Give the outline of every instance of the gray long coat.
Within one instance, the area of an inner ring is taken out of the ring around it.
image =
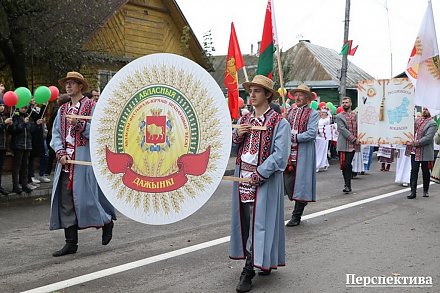
[[[115,209],[106,198],[103,193],[98,184],[93,171],[92,166],[75,165],[74,169],[73,186],[73,195],[74,207],[77,218],[79,228],[97,227],[101,227],[108,223],[113,219],[116,219]],[[59,210],[59,190],[58,185],[62,166],[58,161],[57,163],[54,176],[51,203],[50,228],[52,230],[66,228],[61,225]],[[52,139],[50,145],[56,153],[64,148],[61,130],[61,123],[66,123],[65,118],[61,120],[61,107],[55,119],[52,132]],[[83,146],[77,146],[75,149],[75,160],[91,162],[89,139],[90,127],[90,122],[88,122],[81,135],[86,139],[87,143]]]
[[[257,168],[258,173],[268,179],[261,185],[257,187],[257,194],[254,204],[254,220],[252,241],[253,261],[254,266],[264,270],[274,269],[285,264],[285,244],[284,221],[284,203],[283,172],[287,164],[290,150],[290,125],[285,119],[281,119],[275,127],[270,150],[270,156],[260,165]],[[240,200],[238,189],[238,182],[233,182],[232,203],[231,237],[229,245],[229,254],[231,259],[244,259],[246,250],[244,240],[243,230],[241,225]],[[235,169],[235,176],[239,178],[240,172],[240,167],[238,164]]]
[[[316,153],[315,142],[318,131],[319,115],[317,111],[312,110],[307,123],[307,130],[296,135],[296,139],[298,144],[298,152],[296,166],[296,174],[295,179],[287,173],[285,176],[285,185],[287,194],[293,194],[292,199],[291,200],[307,202],[316,202]]]

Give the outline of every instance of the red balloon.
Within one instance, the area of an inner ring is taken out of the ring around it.
[[[340,106],[338,107],[336,113],[337,111],[337,114],[341,113],[343,110],[344,109]]]
[[[53,86],[49,86],[49,87],[51,94],[49,101],[53,101],[57,99],[59,95],[59,89],[57,87]]]
[[[316,93],[317,92],[312,92],[313,98],[313,100],[317,100],[318,96]]]
[[[9,91],[5,93],[3,97],[4,104],[10,107],[11,107],[15,106],[18,102],[18,95],[13,91]]]
[[[321,108],[326,106],[326,102],[322,101],[324,102],[320,102],[318,106],[319,109],[321,109]]]
[[[238,97],[238,107],[241,108],[244,106],[244,100],[240,97]]]

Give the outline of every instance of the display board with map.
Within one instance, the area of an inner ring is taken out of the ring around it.
[[[404,144],[409,140],[413,138],[414,110],[414,87],[408,79],[404,78],[393,78],[395,79],[373,80],[366,80],[358,82],[358,136],[361,144]]]

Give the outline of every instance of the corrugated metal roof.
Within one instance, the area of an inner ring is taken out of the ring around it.
[[[302,41],[285,52],[286,63],[290,65],[289,76],[284,78],[287,80],[286,86],[290,85],[289,81],[307,81],[311,82],[318,81],[326,81],[331,80],[338,86],[340,82],[340,73],[342,65],[342,56],[338,54],[335,50],[316,45],[306,41]],[[353,63],[349,61],[347,71],[347,88],[356,88],[359,80],[373,79],[373,77]]]
[[[342,65],[342,56],[338,54],[335,50],[316,45],[303,40],[282,54],[283,63],[289,67],[287,76],[284,76],[285,84],[285,88],[291,88],[296,86],[301,83],[305,83],[311,87],[316,88],[338,88],[340,83],[340,73]],[[346,87],[356,89],[359,80],[375,79],[373,77],[350,61],[349,60],[347,74],[347,83]],[[211,73],[214,78],[223,90],[226,90],[223,83],[226,58],[225,54],[220,56],[214,56],[212,60],[215,71]],[[242,55],[245,61],[248,74],[250,78],[255,75],[258,62],[258,56],[254,55]],[[241,69],[239,72],[239,82],[244,82],[244,76]]]

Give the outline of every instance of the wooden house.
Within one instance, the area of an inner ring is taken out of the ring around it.
[[[125,0],[119,1],[119,6],[105,17],[100,25],[90,35],[84,44],[84,48],[92,55],[98,55],[105,60],[104,62],[88,63],[84,65],[84,70],[82,70],[92,86],[103,88],[111,77],[122,67],[129,62],[142,56],[154,53],[172,53],[189,58],[208,70],[212,68],[205,56],[204,51],[175,0]]]

